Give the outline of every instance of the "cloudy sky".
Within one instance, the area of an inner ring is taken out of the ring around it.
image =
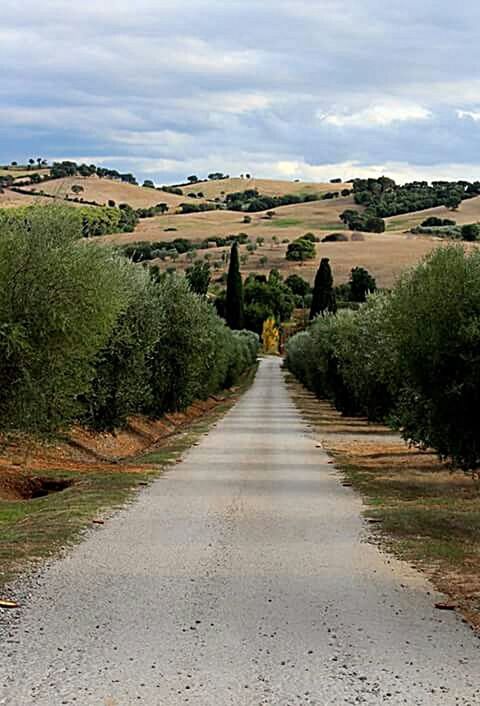
[[[480,178],[480,76],[477,65],[480,4],[474,0],[455,3],[447,0],[191,0],[181,3],[177,0],[80,0],[2,0],[0,94],[0,163],[39,156],[51,159],[71,158],[110,166],[164,183],[214,171],[317,180],[328,178],[387,174],[401,180],[416,178]]]

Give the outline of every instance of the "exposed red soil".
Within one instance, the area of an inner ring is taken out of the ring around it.
[[[152,466],[148,464],[135,462],[135,458],[151,448],[161,446],[172,436],[225,401],[226,396],[218,395],[203,401],[195,402],[183,412],[168,414],[158,421],[141,416],[130,417],[127,427],[112,433],[100,433],[78,426],[73,427],[63,439],[52,442],[41,442],[28,438],[4,439],[0,449],[0,499],[13,500],[28,496],[30,492],[34,492],[41,471],[54,470],[62,470],[82,473],[93,472],[144,472]]]

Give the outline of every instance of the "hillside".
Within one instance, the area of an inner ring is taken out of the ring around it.
[[[87,201],[94,201],[102,205],[107,205],[109,200],[114,201],[117,205],[121,203],[127,203],[134,208],[150,207],[159,203],[166,203],[172,208],[176,208],[182,202],[194,201],[185,196],[179,196],[161,191],[105,178],[100,178],[96,176],[85,177],[77,176],[72,176],[45,182],[40,185],[26,187],[27,190],[41,190],[62,200],[66,196],[75,197],[72,187],[76,185],[81,186],[84,190],[77,195]]]
[[[252,219],[251,223],[244,223],[244,213],[223,210],[183,215],[172,214],[141,220],[134,235],[135,239],[155,242],[181,237],[197,240],[204,240],[211,236],[223,236],[243,232],[254,238],[261,236],[269,238],[276,236],[280,239],[297,237],[309,231],[328,232],[332,230],[343,230],[344,226],[339,219],[340,212],[353,206],[352,196],[333,200],[311,202],[276,208],[274,218],[267,218],[265,212],[248,214]],[[104,238],[111,242],[123,243],[131,242],[132,234],[115,234]]]
[[[184,215],[168,215],[142,220],[133,234],[126,233],[104,236],[103,241],[118,244],[127,244],[139,241],[159,242],[182,238],[201,242],[209,237],[246,233],[254,244],[259,237],[265,240],[254,253],[249,253],[246,245],[240,246],[243,275],[255,271],[266,274],[272,267],[278,268],[285,276],[295,272],[312,282],[321,256],[330,258],[337,284],[347,281],[353,267],[361,265],[373,273],[381,287],[391,287],[404,269],[413,265],[433,249],[442,245],[443,241],[429,237],[416,237],[399,232],[380,234],[365,234],[358,236],[364,240],[351,240],[352,234],[345,229],[339,218],[340,213],[347,208],[354,207],[353,196],[332,200],[305,203],[277,208],[272,219],[267,218],[264,213],[251,214],[252,222],[248,224],[243,222],[244,214],[225,211],[221,211]],[[288,242],[310,231],[321,239],[330,232],[343,232],[350,239],[346,242],[320,243],[316,244],[316,259],[303,263],[288,262],[285,257]],[[212,248],[197,251],[197,260],[206,256],[214,267],[218,276],[226,267],[221,255],[229,248]],[[174,264],[170,259],[152,261],[163,269],[174,266],[179,270],[184,270],[192,264],[187,255],[181,255]]]
[[[10,166],[8,167],[0,167],[0,177],[11,176],[15,180],[20,179],[24,177],[28,177],[35,173],[43,176],[49,174],[50,170],[47,168],[36,168],[33,166],[30,170],[26,166],[20,167],[14,167]]]
[[[404,269],[412,265],[433,249],[445,242],[428,236],[414,237],[405,233],[431,215],[454,219],[460,224],[480,221],[480,197],[464,201],[455,213],[441,207],[386,219],[387,234],[364,234],[352,240],[338,216],[347,209],[363,210],[354,203],[353,196],[282,206],[273,209],[273,216],[268,217],[265,212],[245,214],[237,211],[220,210],[187,214],[175,213],[180,203],[201,204],[203,199],[188,198],[187,193],[203,194],[205,200],[224,199],[227,194],[256,188],[261,195],[276,196],[291,194],[302,196],[350,188],[352,184],[308,183],[277,180],[232,178],[198,183],[182,187],[183,196],[121,182],[108,178],[73,176],[44,182],[30,190],[41,189],[60,200],[76,197],[71,187],[78,185],[84,189],[77,197],[102,204],[127,203],[136,208],[144,208],[163,202],[169,204],[170,212],[163,216],[141,219],[134,233],[118,233],[101,237],[104,242],[121,245],[139,242],[169,242],[177,238],[186,238],[195,242],[242,233],[247,234],[251,246],[241,245],[242,270],[245,274],[253,271],[266,272],[276,266],[285,276],[296,271],[312,282],[321,256],[330,258],[337,283],[347,281],[352,267],[362,266],[371,271],[381,287],[391,287]],[[326,234],[342,232],[349,238],[347,242],[316,244],[316,259],[302,264],[287,261],[285,255],[288,243],[308,232],[313,233],[321,240]],[[0,206],[12,207],[37,202],[52,203],[52,199],[42,199],[6,190],[0,197]],[[213,265],[218,277],[225,268],[225,248],[210,248],[196,252],[198,258],[207,258]],[[169,258],[153,262],[163,269],[171,267],[184,271],[191,263],[191,256],[181,255],[174,262]],[[252,222],[243,222],[247,214]]]
[[[12,208],[32,205],[38,203],[47,204],[52,203],[52,199],[35,196],[30,196],[25,194],[21,194],[5,188],[4,192],[0,191],[0,208]]]
[[[454,220],[460,225],[469,223],[480,222],[480,197],[476,197],[470,199],[464,200],[456,211],[450,210],[443,206],[403,215],[396,216],[385,219],[388,230],[401,230],[405,231],[421,224],[427,217],[434,216],[444,219],[449,219]]]
[[[288,194],[303,195],[318,193],[324,193],[330,191],[341,191],[342,189],[351,188],[351,184],[312,183],[281,180],[235,178],[231,178],[218,180],[212,180],[183,187],[184,193],[188,193],[190,191],[203,193],[207,199],[222,198],[224,195],[249,189],[257,189],[261,195],[276,196],[280,196]]]

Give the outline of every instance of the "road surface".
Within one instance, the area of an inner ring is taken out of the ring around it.
[[[221,706],[383,704],[433,705],[480,704],[478,668],[480,642],[458,616],[433,609],[437,597],[420,574],[385,555],[365,541],[366,529],[361,517],[361,502],[351,489],[345,489],[289,397],[278,358],[263,359],[253,387],[184,460],[143,492],[133,506],[115,516],[62,559],[54,562],[36,578],[14,625],[0,635],[0,703],[16,706],[74,704],[82,706],[128,706],[132,704]]]

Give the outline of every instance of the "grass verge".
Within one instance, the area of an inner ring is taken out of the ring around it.
[[[0,500],[0,589],[20,573],[49,557],[56,555],[60,550],[81,540],[84,530],[103,514],[122,507],[133,498],[138,489],[156,479],[165,469],[179,460],[181,456],[227,412],[252,383],[257,369],[252,369],[243,378],[237,388],[224,392],[217,405],[197,419],[184,426],[161,443],[138,456],[118,465],[113,471],[110,464],[106,470],[101,463],[87,471],[46,470],[35,474],[45,480],[65,482],[69,484],[66,489],[33,499]]]
[[[398,437],[385,427],[369,425],[365,420],[344,418],[328,403],[318,400],[295,381],[289,380],[290,390],[298,406],[321,440],[323,446],[333,457],[337,466],[344,474],[345,482],[361,493],[365,503],[365,516],[373,521],[373,536],[388,550],[426,573],[438,589],[450,596],[452,601],[476,627],[480,629],[480,484],[460,471],[452,471],[432,453],[410,448]]]

